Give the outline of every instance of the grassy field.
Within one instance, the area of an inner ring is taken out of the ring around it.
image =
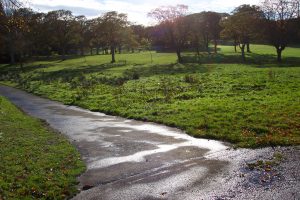
[[[19,110],[4,98],[0,96],[0,174],[0,199],[65,199],[72,196],[77,192],[76,185],[76,176],[83,172],[85,168],[78,153],[72,145],[67,140],[67,139],[45,127],[44,123],[36,119],[26,116]]]
[[[118,63],[110,64],[110,55],[75,57],[62,62],[58,59],[36,61],[32,63],[28,63],[21,73],[19,67],[2,65],[0,69],[2,82],[16,86],[32,93],[60,101],[66,104],[77,105],[95,111],[148,121],[152,121],[178,127],[195,137],[212,138],[231,142],[241,147],[256,147],[260,146],[300,144],[300,48],[287,48],[283,53],[283,64],[276,64],[276,52],[273,47],[262,45],[251,45],[251,53],[247,54],[247,62],[243,63],[239,54],[233,52],[233,47],[220,46],[218,55],[203,53],[198,57],[191,53],[184,54],[185,64],[177,64],[175,53],[166,53],[144,52],[133,54],[125,54],[117,55]]]

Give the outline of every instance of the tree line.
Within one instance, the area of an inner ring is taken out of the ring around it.
[[[22,65],[25,60],[41,56],[51,57],[54,53],[60,55],[62,60],[67,59],[66,55],[84,55],[88,52],[92,54],[111,54],[111,63],[116,62],[116,53],[140,51],[145,50],[153,50],[176,52],[178,62],[182,62],[182,51],[189,50],[195,51],[198,56],[203,51],[217,54],[217,47],[220,41],[231,42],[236,52],[239,47],[243,60],[246,60],[245,52],[251,52],[250,43],[258,42],[273,45],[276,50],[278,63],[282,61],[282,52],[289,44],[300,43],[300,31],[299,0],[266,0],[259,6],[242,5],[236,8],[230,13],[205,12],[188,14],[188,6],[182,5],[161,7],[151,11],[147,15],[157,21],[157,25],[148,27],[141,25],[135,25],[129,22],[126,14],[113,11],[105,13],[95,19],[88,19],[84,16],[74,16],[70,10],[57,10],[46,13],[37,12],[25,7],[16,0],[0,0],[0,61],[14,63],[18,62]],[[209,47],[213,43],[213,50]]]

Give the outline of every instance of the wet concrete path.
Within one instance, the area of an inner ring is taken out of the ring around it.
[[[6,97],[25,112],[35,117],[46,120],[52,127],[68,137],[77,148],[87,166],[87,171],[79,177],[80,187],[94,186],[90,189],[82,192],[73,199],[191,199],[203,199],[205,193],[222,188],[228,189],[226,177],[234,165],[233,159],[244,153],[240,151],[228,154],[227,145],[217,141],[193,138],[177,129],[150,123],[140,122],[89,111],[73,106],[67,106],[60,103],[41,98],[16,89],[0,85],[0,94]]]

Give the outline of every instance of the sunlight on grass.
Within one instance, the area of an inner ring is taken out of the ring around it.
[[[0,159],[0,199],[65,199],[72,196],[78,192],[76,188],[77,183],[76,176],[83,172],[85,168],[79,154],[71,144],[63,136],[56,133],[45,127],[45,123],[25,115],[19,110],[4,98],[0,96]]]
[[[197,62],[176,63],[176,55],[172,53],[165,53],[145,52],[130,54],[117,54],[117,63],[110,64],[110,55],[102,55],[71,58],[62,62],[58,60],[29,63],[20,77],[13,71],[20,69],[16,67],[2,67],[2,81],[15,84],[24,90],[72,105],[77,105],[95,111],[148,121],[152,121],[178,127],[184,130],[189,134],[198,137],[211,138],[228,141],[242,147],[256,147],[260,146],[300,144],[299,124],[300,120],[300,48],[287,48],[284,52],[284,64],[276,64],[276,53],[274,47],[262,45],[251,45],[251,53],[247,54],[247,63],[241,62],[240,53],[235,53],[233,46],[219,46],[220,50],[218,55],[203,53],[198,57],[192,53],[184,53],[185,58]],[[153,62],[151,64],[151,53]]]

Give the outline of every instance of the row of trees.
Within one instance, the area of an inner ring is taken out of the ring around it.
[[[299,0],[265,0],[261,6],[242,5],[234,9],[231,15],[224,13],[208,12],[204,12],[190,15],[186,15],[187,11],[187,6],[181,5],[157,8],[148,14],[159,22],[158,28],[164,32],[164,41],[176,51],[179,63],[182,60],[181,55],[181,50],[187,47],[194,47],[198,55],[199,49],[202,45],[208,52],[208,45],[211,41],[214,45],[214,51],[217,52],[217,44],[220,39],[233,41],[236,52],[236,47],[239,46],[243,60],[246,60],[245,51],[250,52],[250,42],[261,42],[273,45],[276,49],[278,63],[282,60],[281,55],[286,46],[291,43],[300,43],[300,33]]]
[[[299,43],[300,33],[299,0],[265,0],[261,6],[254,6],[244,5],[239,7],[234,10],[232,15],[223,20],[222,24],[224,28],[221,35],[226,38],[231,38],[235,43],[239,45],[241,50],[243,59],[245,60],[245,48],[247,45],[247,51],[250,52],[249,45],[250,41],[257,41],[266,42],[272,45],[276,48],[278,62],[281,62],[282,58],[281,59],[282,51],[291,43]]]
[[[209,52],[209,43],[213,41],[215,54],[217,51],[217,42],[220,38],[220,34],[222,30],[221,24],[220,23],[222,18],[229,16],[230,15],[225,13],[207,12],[198,13],[190,15],[186,15],[188,7],[184,5],[179,5],[175,6],[171,6],[158,8],[147,14],[152,17],[158,21],[158,25],[154,29],[152,32],[152,40],[153,44],[160,44],[171,49],[175,50],[180,63],[182,60],[181,53],[183,49],[190,48],[194,48],[198,55],[200,54],[200,50],[205,50]],[[154,35],[156,31],[158,34]],[[159,40],[157,43],[157,39]]]
[[[231,14],[211,12],[204,12],[188,15],[188,7],[183,5],[160,7],[147,14],[157,20],[158,24],[152,27],[145,27],[141,25],[132,25],[127,19],[127,15],[114,12],[108,12],[95,19],[88,19],[84,16],[75,16],[68,10],[58,10],[45,13],[39,13],[23,7],[17,0],[0,0],[0,53],[2,60],[9,59],[12,64],[18,60],[21,64],[25,58],[36,56],[50,56],[54,52],[60,54],[62,59],[66,59],[66,54],[79,54],[84,55],[86,51],[100,53],[111,54],[113,63],[115,60],[115,52],[121,53],[124,49],[131,52],[135,49],[147,49],[151,46],[157,50],[164,50],[175,51],[179,62],[182,62],[181,51],[188,49],[194,49],[198,56],[202,50],[209,52],[209,43],[214,44],[214,52],[217,53],[217,46],[220,39],[234,42],[235,51],[238,45],[245,61],[245,51],[250,52],[250,42],[267,42],[276,48],[279,63],[281,59],[281,53],[290,42],[299,42],[300,35],[299,0],[267,0],[260,6],[243,5],[236,8]]]
[[[105,53],[112,52],[112,62],[115,62],[114,54],[117,47],[120,52],[122,47],[132,48],[136,48],[137,42],[132,30],[127,19],[127,15],[114,12],[108,12],[97,18],[89,20],[84,16],[74,16],[69,10],[58,10],[45,13],[38,13],[26,8],[22,8],[17,1],[5,0],[1,0],[0,9],[0,15],[1,25],[0,30],[2,55],[9,55],[11,63],[15,63],[16,58],[21,62],[26,57],[38,56],[40,55],[49,56],[54,52],[59,53],[64,61],[66,54],[71,54],[80,53],[82,56],[88,48],[92,50],[96,48],[96,53],[99,54],[100,47]]]

